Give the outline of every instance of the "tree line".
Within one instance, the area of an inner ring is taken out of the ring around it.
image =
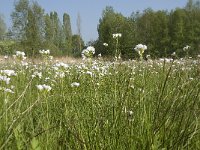
[[[120,33],[123,35],[119,39],[118,43],[120,52],[123,58],[131,58],[138,57],[136,52],[134,50],[134,46],[140,43],[147,45],[148,49],[146,52],[153,58],[164,57],[168,57],[175,52],[178,57],[183,57],[186,55],[195,56],[200,53],[200,0],[188,0],[188,1],[184,8],[177,8],[171,11],[163,10],[155,11],[150,8],[146,9],[142,12],[133,12],[130,16],[126,17],[114,10],[113,7],[107,6],[103,11],[97,27],[98,35],[99,35],[97,40],[88,42],[87,45],[94,45],[97,54],[101,53],[104,56],[113,56],[115,52],[116,42],[112,35],[116,33]],[[0,53],[3,54],[11,53],[15,50],[23,50],[29,55],[37,55],[39,49],[50,49],[53,55],[58,55],[81,56],[81,52],[84,47],[84,43],[81,37],[80,28],[80,15],[78,15],[77,22],[78,30],[78,34],[72,35],[70,16],[65,12],[61,21],[56,12],[45,13],[45,11],[36,1],[23,0],[19,0],[14,3],[14,9],[11,15],[12,21],[12,27],[9,31],[5,32],[5,25],[3,22],[3,17],[0,16]],[[187,44],[191,47],[187,52],[182,50]],[[104,43],[109,44],[106,47]]]
[[[189,0],[184,8],[177,8],[174,10],[168,11],[158,10],[160,11],[155,11],[150,8],[146,9],[142,12],[134,12],[128,17],[123,16],[122,14],[114,11],[113,7],[106,7],[103,11],[102,16],[99,21],[98,28],[98,32],[99,36],[98,40],[94,41],[93,42],[99,53],[103,55],[114,55],[115,51],[115,47],[116,43],[112,36],[113,33],[121,33],[122,37],[119,40],[119,44],[122,56],[122,57],[127,58],[131,58],[138,57],[136,52],[133,50],[135,45],[141,43],[147,45],[148,49],[146,52],[154,58],[163,57],[170,57],[171,54],[175,52],[177,57],[183,57],[187,54],[191,56],[195,56],[200,53],[200,1]],[[190,47],[187,52],[182,49],[187,45],[191,46]],[[108,43],[108,46],[104,46],[103,43]]]
[[[84,45],[81,35],[77,34],[72,35],[70,16],[66,13],[63,14],[62,22],[60,19],[57,12],[54,11],[49,13],[45,13],[45,10],[35,1],[23,0],[19,0],[14,2],[14,10],[11,15],[12,21],[12,28],[8,32],[6,38],[12,41],[15,41],[11,49],[7,53],[12,53],[13,50],[16,49],[25,51],[27,55],[34,56],[38,54],[38,50],[43,49],[50,49],[52,55],[63,55],[76,56],[80,54]],[[6,52],[4,49],[4,54]]]

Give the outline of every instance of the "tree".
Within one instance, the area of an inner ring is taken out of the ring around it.
[[[70,20],[70,16],[66,13],[64,13],[63,18],[63,29],[64,37],[65,41],[64,41],[66,52],[69,56],[72,52],[72,33]]]
[[[100,53],[103,55],[114,55],[115,53],[116,47],[116,41],[117,40],[113,39],[113,34],[117,33],[121,33],[123,37],[119,38],[119,50],[122,55],[126,57],[131,51],[132,53],[133,43],[134,31],[133,26],[134,28],[134,23],[130,21],[131,20],[125,17],[120,13],[116,13],[113,8],[114,7],[107,6],[103,11],[102,16],[99,21],[98,29],[99,38],[97,43],[99,49],[101,49]],[[109,46],[108,47],[104,47],[103,44],[104,43],[108,43]]]
[[[3,40],[6,32],[6,24],[5,24],[3,16],[0,14],[0,40]]]
[[[44,16],[45,28],[45,40],[50,43],[54,42],[53,41],[53,32],[52,31],[54,30],[52,24],[49,14],[47,14]]]
[[[33,3],[29,8],[28,13],[27,24],[25,29],[26,35],[26,40],[22,41],[25,43],[27,52],[30,55],[34,55],[38,53],[38,50],[42,48],[44,46],[42,46],[44,39],[44,22],[43,18],[44,14],[44,10],[39,6],[37,2],[33,2]]]
[[[82,42],[81,39],[82,41],[81,30],[81,17],[79,13],[78,12],[77,21],[77,31],[78,37],[77,35],[78,39],[79,51],[78,49],[79,52],[77,53],[80,53],[82,49],[82,44],[81,46]]]
[[[12,31],[14,36],[16,40],[22,40],[26,39],[25,30],[26,27],[28,22],[27,23],[28,15],[29,5],[29,1],[27,0],[18,0],[20,1],[15,1],[14,6],[14,10],[11,15],[12,21]]]
[[[72,50],[73,56],[78,57],[82,56],[81,55],[80,47],[79,43],[81,42],[81,49],[83,49],[84,43],[84,42],[80,36],[81,35],[76,34],[72,36]]]
[[[171,44],[171,51],[170,51],[171,53],[175,51],[182,51],[183,46],[184,48],[185,42],[184,44],[185,32],[185,22],[186,14],[184,9],[176,9],[176,10],[171,12],[170,16],[169,29],[171,40],[170,42]]]

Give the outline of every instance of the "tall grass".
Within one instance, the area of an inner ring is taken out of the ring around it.
[[[23,65],[19,63],[15,64],[2,65],[0,70],[11,69],[15,70],[16,75],[10,77],[10,84],[6,84],[2,80],[0,86],[9,88],[12,84],[14,93],[5,92],[1,87],[0,96],[0,149],[106,149],[200,149],[200,133],[199,129],[200,117],[200,76],[199,60],[179,60],[168,62],[168,60],[157,60],[151,61],[107,62],[95,61],[88,63],[84,63],[67,65],[62,63],[52,64],[41,63],[36,65],[30,64]],[[44,84],[52,87],[51,91],[37,89],[36,85],[42,85]],[[34,72],[42,73],[41,77]],[[75,82],[80,83],[74,85]]]

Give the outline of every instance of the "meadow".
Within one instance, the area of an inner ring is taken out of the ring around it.
[[[102,58],[71,63],[64,63],[60,61],[54,61],[45,51],[41,52],[44,57],[39,63],[33,63],[22,59],[26,54],[18,52],[12,62],[5,62],[0,65],[0,149],[30,149],[34,150],[51,149],[92,149],[115,149],[120,150],[129,149],[134,150],[143,149],[161,150],[174,149],[200,149],[200,66],[200,59],[170,59],[164,58],[164,59],[141,61],[137,60],[123,61],[119,60],[115,61],[103,61]]]

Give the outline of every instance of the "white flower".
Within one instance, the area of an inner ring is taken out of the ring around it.
[[[183,48],[183,51],[185,51],[189,49],[190,47],[191,46],[187,45]]]
[[[8,85],[10,82],[10,78],[9,78],[6,76],[1,76],[0,74],[0,81],[2,81],[6,83]]]
[[[21,60],[25,60],[26,59],[25,54],[25,53],[20,51],[16,51],[16,55],[13,55],[14,58],[17,58]]]
[[[8,76],[16,76],[16,74],[14,70],[0,70],[0,74]]]
[[[85,73],[91,76],[93,76],[93,73],[90,71],[88,71]]]
[[[142,44],[139,44],[135,46],[134,50],[136,50],[139,54],[141,57],[142,55],[147,48],[147,46]]]
[[[25,56],[25,53],[20,51],[16,51],[16,56]]]
[[[45,90],[50,91],[52,88],[49,86],[44,84],[43,87]]]
[[[39,77],[41,80],[42,76],[42,72],[39,72],[37,71],[33,73],[32,78]]]
[[[47,51],[43,50],[39,50],[39,53],[45,55],[49,55],[50,54],[50,50],[45,50]]]
[[[5,87],[4,92],[9,93],[13,93],[11,94],[15,93],[10,89],[6,89]]]
[[[89,46],[88,48],[87,46],[87,50],[93,54],[95,54],[95,48],[93,46]]]
[[[141,49],[146,50],[147,48],[147,46],[142,44],[139,44],[135,46],[137,47],[133,48],[137,51]]]
[[[83,50],[81,54],[83,59],[90,58],[95,54],[95,48],[92,46],[88,46],[87,48]]]
[[[55,76],[53,77],[58,78],[64,78],[65,77],[65,73],[61,71],[57,71],[59,72],[55,72]]]
[[[8,56],[6,55],[5,54],[4,59],[8,59]]]
[[[43,86],[41,85],[36,85],[37,89],[41,91],[43,90]]]
[[[44,84],[42,85],[36,85],[37,89],[40,91],[47,90],[45,91],[50,91],[52,88],[49,86]]]
[[[170,55],[175,56],[176,56],[176,52],[174,52]]]
[[[114,40],[115,39],[122,36],[122,34],[120,33],[116,33],[114,34],[113,35]]]
[[[129,110],[131,111],[128,111],[128,113],[130,116],[133,115],[133,111]]]
[[[106,48],[108,45],[107,43],[103,43],[103,44]]]
[[[65,69],[69,68],[69,65],[65,63],[61,62],[57,63],[52,67],[56,70],[58,70],[58,68],[62,68]]]
[[[80,83],[74,82],[72,84],[71,82],[71,87],[79,87],[80,85]]]

